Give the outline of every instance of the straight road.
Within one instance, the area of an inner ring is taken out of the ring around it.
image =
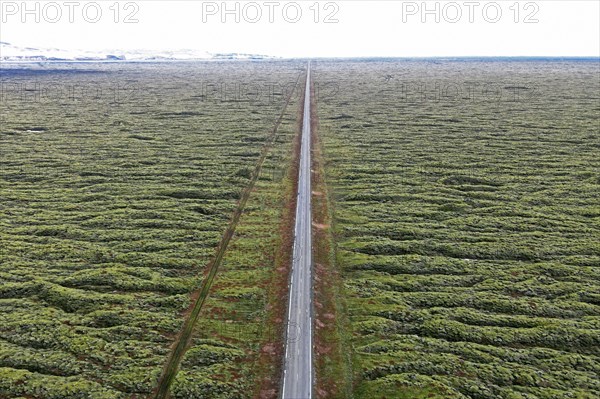
[[[307,70],[299,169],[297,203],[295,222],[295,234],[291,275],[289,290],[289,301],[282,395],[282,399],[312,399],[312,378],[313,374],[312,357],[312,248],[311,225],[312,221],[311,212],[311,152],[310,67],[309,62]]]

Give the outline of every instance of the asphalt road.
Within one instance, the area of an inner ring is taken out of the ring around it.
[[[310,148],[311,144],[310,91],[310,63],[308,63],[301,142],[300,163],[298,181],[298,192],[295,222],[295,235],[292,268],[289,289],[289,297],[288,320],[285,351],[282,399],[312,399],[312,381],[313,377],[312,356],[312,249],[311,224],[311,159]]]

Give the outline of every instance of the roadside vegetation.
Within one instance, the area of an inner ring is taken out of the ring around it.
[[[314,334],[315,350],[316,397],[320,398],[339,399],[352,397],[352,388],[351,361],[352,351],[348,350],[350,328],[346,315],[344,291],[339,266],[335,257],[336,252],[332,224],[333,205],[325,176],[325,163],[322,142],[319,132],[319,124],[316,95],[317,91],[313,85],[312,124],[312,186],[313,250],[314,278],[313,287]]]
[[[368,61],[321,61],[314,66],[315,78],[322,86],[335,81],[340,88],[335,95],[318,99],[319,134],[323,141],[327,185],[331,194],[337,267],[341,270],[341,291],[352,331],[339,334],[345,348],[352,349],[354,398],[428,398],[519,399],[600,398],[600,164],[600,92],[597,61]]]
[[[241,216],[234,227],[235,231],[224,255],[209,295],[197,321],[194,325],[191,343],[182,360],[172,388],[172,398],[272,398],[276,397],[281,372],[282,340],[285,321],[281,316],[286,308],[287,286],[291,256],[292,228],[295,193],[295,145],[299,131],[298,118],[302,85],[300,81],[304,74],[300,69],[296,85],[282,109],[280,118],[275,125],[257,172],[258,178],[253,186]]]

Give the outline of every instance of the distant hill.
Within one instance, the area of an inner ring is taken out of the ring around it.
[[[272,57],[263,55],[240,53],[219,53],[213,54],[208,52],[188,49],[170,50],[130,50],[118,51],[114,50],[104,51],[76,50],[67,50],[55,48],[44,48],[24,47],[16,46],[6,42],[0,42],[0,61],[11,62],[68,61],[110,61],[114,62],[123,61],[155,61],[184,60],[237,59],[257,59],[274,58]]]

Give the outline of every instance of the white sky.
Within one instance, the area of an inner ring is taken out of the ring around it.
[[[61,48],[69,50],[194,49],[201,51],[254,53],[288,57],[363,56],[600,56],[600,1],[546,0],[531,1],[499,0],[495,2],[480,0],[472,13],[473,22],[469,22],[469,1],[377,1],[343,0],[330,1],[300,0],[293,2],[282,0],[274,1],[273,22],[269,22],[269,0],[261,1],[227,1],[227,7],[234,9],[237,4],[240,23],[235,22],[235,15],[225,15],[227,21],[221,22],[224,1],[182,1],[138,0],[134,1],[96,0],[102,12],[98,22],[92,23],[84,19],[83,7],[87,7],[87,18],[95,18],[95,3],[86,0],[26,1],[26,7],[34,12],[26,14],[22,1],[0,0],[0,40],[20,46]],[[434,14],[428,16],[425,22],[421,21],[423,8],[435,9],[438,2],[440,22],[436,23]],[[123,23],[125,16],[136,9],[137,23]],[[334,10],[337,23],[324,23],[323,18]],[[300,20],[292,24],[297,4],[303,12]],[[256,24],[243,20],[255,18],[257,8],[261,10],[262,17]],[[538,22],[524,23],[525,17],[533,12]],[[74,2],[73,22],[69,22],[69,1]],[[463,15],[455,24],[446,21],[455,17],[458,8]],[[488,22],[496,16],[496,7],[503,12],[497,23]],[[320,10],[318,23],[314,21],[314,15],[315,2]],[[117,24],[113,21],[116,2],[120,11]],[[63,14],[55,24],[47,20],[56,18],[57,9]],[[518,23],[514,21],[516,8],[520,9]],[[203,11],[215,11],[214,15],[203,15]],[[282,13],[285,5],[288,14]]]

